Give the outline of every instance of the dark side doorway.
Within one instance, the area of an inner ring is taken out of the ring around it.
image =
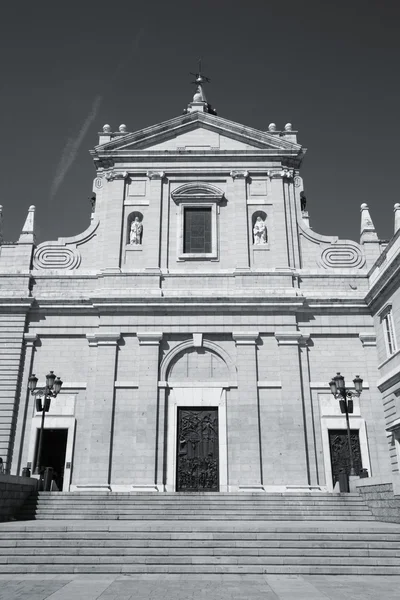
[[[59,490],[62,491],[63,483],[65,461],[68,432],[68,429],[49,429],[45,428],[43,431],[43,438],[41,462],[43,467],[53,467],[53,478]],[[37,431],[34,466],[36,464],[38,447],[39,433],[39,428]]]
[[[347,430],[329,430],[329,439],[331,458],[333,485],[335,485],[340,472],[350,473],[350,466]],[[362,464],[359,434],[359,430],[351,430],[351,443],[354,466],[356,474],[359,475],[362,468]]]

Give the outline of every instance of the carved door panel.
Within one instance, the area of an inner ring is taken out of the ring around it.
[[[218,408],[190,408],[178,407],[177,448],[177,472],[176,491],[219,491],[219,458],[218,435]]]
[[[333,485],[335,485],[340,471],[345,471],[348,475],[350,472],[350,466],[348,446],[347,430],[329,430],[329,439],[332,471]],[[354,466],[356,474],[359,475],[362,468],[362,464],[359,437],[359,430],[351,430],[351,441]]]

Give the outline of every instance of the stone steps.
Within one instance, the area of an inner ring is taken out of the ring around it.
[[[58,574],[160,574],[164,573],[181,574],[285,574],[400,575],[400,527],[377,523],[366,505],[358,495],[298,494],[158,494],[94,492],[42,493],[30,499],[21,515],[22,520],[33,511],[37,520],[9,523],[0,528],[0,572],[12,575],[37,573]]]
[[[254,494],[250,493],[230,494],[207,493],[191,494],[116,492],[92,492],[55,493],[43,492],[28,501],[18,515],[18,519],[77,520],[89,519],[132,520],[170,520],[191,518],[197,520],[207,519],[211,521],[222,520],[300,520],[304,519],[333,520],[375,520],[371,512],[358,494],[334,495],[324,493],[302,494]]]

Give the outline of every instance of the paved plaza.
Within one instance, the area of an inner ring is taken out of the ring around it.
[[[0,576],[0,600],[43,600],[47,599],[56,600],[201,600],[339,600],[375,600],[383,597],[387,600],[399,600],[400,576],[324,576],[274,575],[255,576],[249,575],[210,575],[206,576],[170,575],[137,575],[133,576],[85,575],[29,575],[12,578],[8,576]]]

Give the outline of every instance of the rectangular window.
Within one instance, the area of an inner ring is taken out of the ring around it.
[[[184,254],[206,254],[212,252],[212,238],[211,234],[212,226],[212,209],[207,207],[197,208],[199,207],[186,207],[184,210],[184,239],[183,248]]]
[[[393,354],[397,351],[396,339],[395,338],[393,320],[392,311],[388,310],[383,318],[383,324],[386,342],[387,352],[389,356]]]

